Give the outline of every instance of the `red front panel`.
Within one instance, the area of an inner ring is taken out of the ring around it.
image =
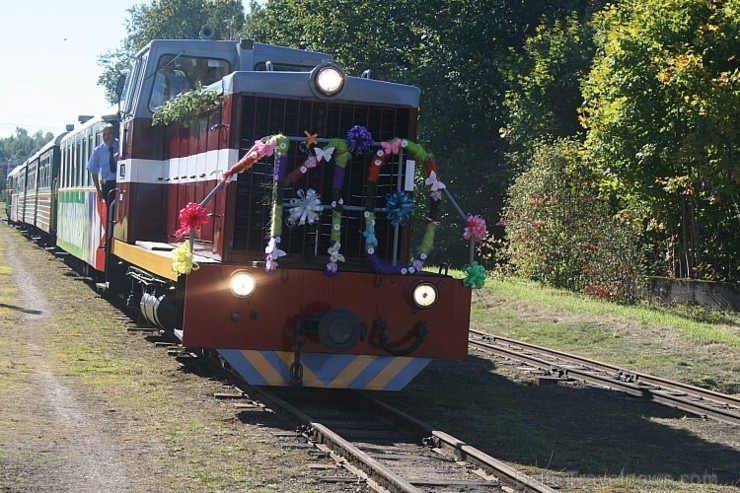
[[[167,233],[162,226],[166,224],[165,216],[167,200],[167,188],[161,184],[135,183],[118,183],[116,222],[114,226],[114,238],[130,243],[140,240],[165,242],[168,238]]]
[[[401,349],[410,346],[419,325],[425,323],[428,334],[418,349],[408,356],[454,359],[462,359],[466,357],[471,297],[470,290],[463,287],[461,281],[447,277],[427,276],[418,277],[400,276],[385,276],[368,273],[340,272],[334,277],[327,277],[322,271],[281,268],[269,274],[258,268],[247,269],[258,280],[255,292],[249,298],[235,298],[228,287],[234,266],[207,264],[188,275],[186,287],[183,344],[193,347],[293,351],[292,339],[294,327],[298,318],[339,309],[350,310],[359,320],[367,325],[367,337],[347,352],[353,354],[388,355],[378,342],[377,321],[382,320],[387,323],[386,333],[391,344]],[[436,285],[439,292],[439,301],[434,307],[424,310],[416,309],[411,302],[411,290],[422,279]],[[307,352],[330,352],[315,336],[308,338],[302,349]]]

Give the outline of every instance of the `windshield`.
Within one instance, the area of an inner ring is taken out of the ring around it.
[[[231,72],[231,67],[228,60],[187,56],[174,54],[165,54],[160,57],[157,64],[158,68],[152,88],[149,104],[150,110],[154,111],[165,102],[185,92],[207,86],[220,80]]]

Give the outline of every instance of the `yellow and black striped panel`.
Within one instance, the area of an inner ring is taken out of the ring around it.
[[[403,389],[432,359],[425,358],[321,353],[301,353],[301,361],[303,368],[303,387],[397,391]],[[253,385],[280,386],[290,386],[290,367],[294,360],[294,353],[288,352],[224,349],[219,349],[219,353],[247,382]]]

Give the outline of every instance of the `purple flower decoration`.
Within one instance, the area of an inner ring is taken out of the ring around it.
[[[363,126],[355,125],[347,132],[347,141],[349,145],[349,151],[353,154],[358,156],[369,151],[370,147],[373,143],[373,139],[371,133]]]

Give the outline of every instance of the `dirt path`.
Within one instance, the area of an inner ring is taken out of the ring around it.
[[[2,449],[31,450],[39,445],[44,467],[31,467],[27,464],[6,464],[0,478],[16,482],[16,487],[6,487],[5,491],[72,491],[83,493],[142,491],[144,479],[150,474],[135,457],[130,457],[127,450],[121,450],[111,438],[112,426],[106,416],[93,412],[89,404],[90,397],[73,388],[70,384],[52,372],[48,348],[40,346],[37,342],[44,340],[54,311],[42,291],[37,288],[35,279],[26,273],[15,242],[6,242],[5,262],[13,271],[12,283],[18,291],[18,304],[16,308],[20,315],[18,322],[6,335],[14,338],[13,343],[4,344],[1,357],[26,370],[25,379],[28,387],[15,394],[15,405],[22,413],[17,419],[38,424],[20,433],[4,437]],[[45,483],[51,474],[55,479],[54,486]]]
[[[358,486],[316,484],[314,463],[327,464],[326,459],[307,454],[303,443],[290,437],[294,429],[263,408],[237,411],[230,402],[215,400],[213,395],[227,390],[229,384],[213,361],[202,359],[182,362],[153,344],[143,333],[126,331],[130,321],[77,277],[60,261],[4,224],[0,224],[0,493],[211,493],[331,492],[364,491]]]

